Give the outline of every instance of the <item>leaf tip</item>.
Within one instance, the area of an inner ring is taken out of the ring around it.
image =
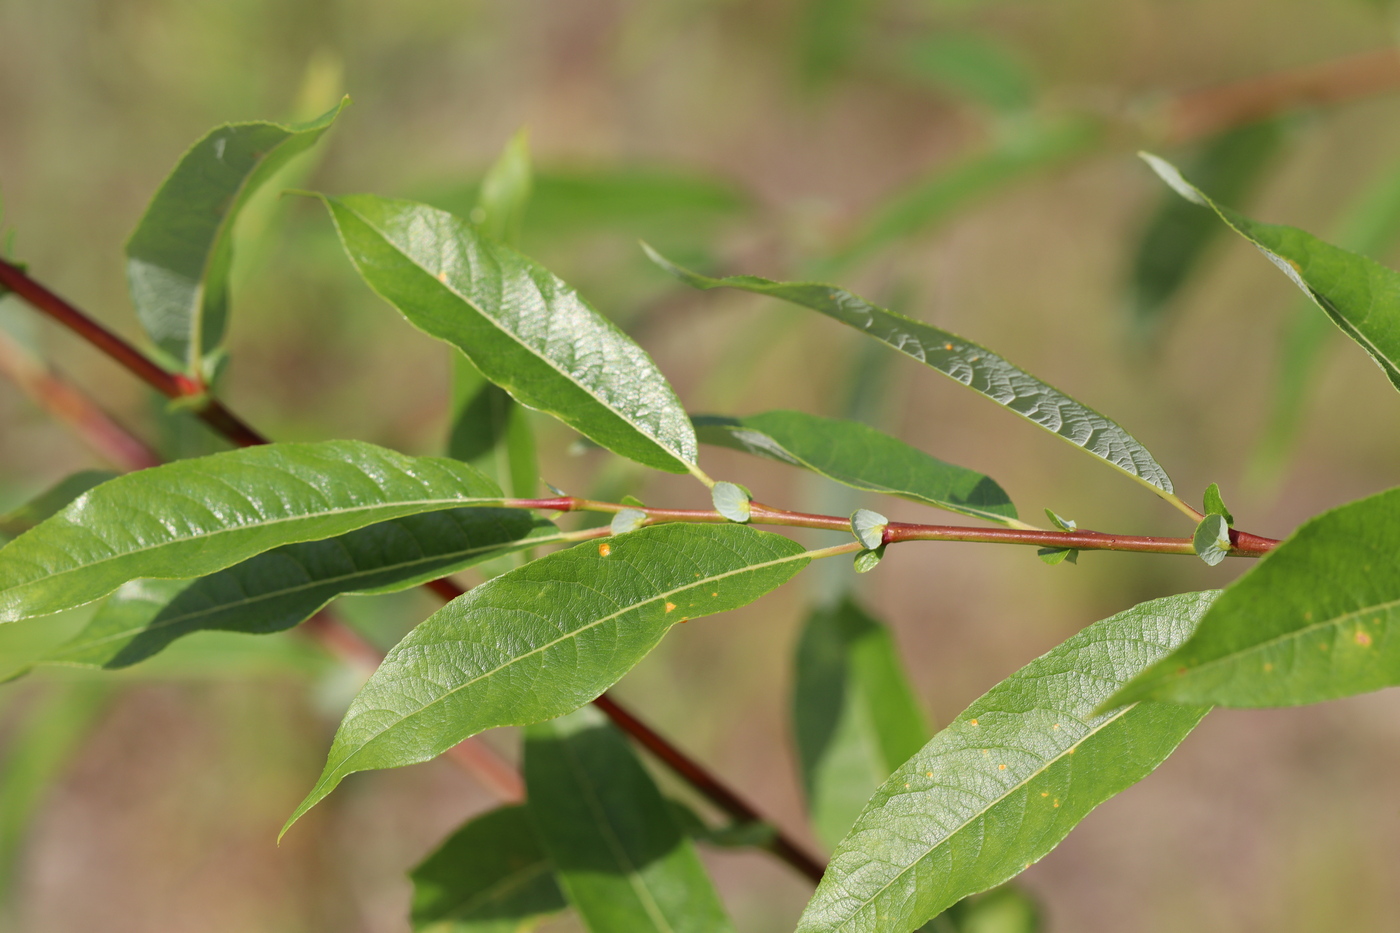
[[[1193,203],[1203,206],[1210,206],[1203,194],[1183,177],[1179,169],[1171,163],[1154,154],[1144,151],[1139,151],[1138,156],[1150,166],[1158,176],[1172,188],[1180,196]]]

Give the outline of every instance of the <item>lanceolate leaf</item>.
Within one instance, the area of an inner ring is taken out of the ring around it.
[[[741,525],[676,524],[646,527],[612,539],[553,553],[484,583],[425,620],[394,648],[353,702],[338,731],[321,778],[290,819],[288,825],[331,791],[345,775],[361,770],[396,767],[430,759],[465,738],[488,728],[537,722],[567,713],[600,695],[652,650],[672,624],[743,606],[787,581],[808,562],[807,552],[790,539]]]
[[[817,311],[866,333],[951,378],[1085,450],[1172,500],[1172,484],[1166,473],[1143,446],[1116,423],[1044,383],[995,354],[952,333],[871,304],[847,291],[819,283],[782,283],[748,275],[715,279],[681,268],[648,248],[652,260],[675,276],[696,288],[732,287],[785,300]]]
[[[193,373],[201,373],[203,358],[218,347],[226,326],[232,227],[247,198],[292,158],[312,146],[331,125],[348,100],[316,119],[303,124],[249,123],[220,125],[193,145],[160,188],[127,244],[128,274],[132,296],[143,327],[154,342]]]
[[[637,933],[723,933],[733,928],[692,845],[673,818],[671,805],[664,799],[618,730],[590,707],[563,718],[529,727],[526,734],[524,770],[530,809],[540,839],[555,865],[558,881],[589,930]]]
[[[798,927],[799,932],[913,930],[963,897],[1005,881],[1045,855],[1095,806],[1146,776],[1182,741],[1208,708],[1148,703],[1097,716],[1092,712],[1114,689],[1183,643],[1215,594],[1191,593],[1150,601],[1091,626],[992,688],[902,766],[879,789],[837,850]]]
[[[8,540],[28,530],[56,513],[78,496],[97,485],[113,478],[118,474],[109,471],[91,470],[71,474],[32,500],[0,517],[0,541]]]
[[[1327,243],[1293,227],[1259,223],[1216,203],[1184,179],[1175,167],[1151,154],[1142,154],[1156,172],[1183,197],[1214,210],[1235,231],[1255,245],[1333,320],[1335,324],[1367,351],[1395,386],[1400,390],[1400,273],[1369,259]]]
[[[555,879],[553,865],[540,845],[526,807],[510,805],[473,818],[411,872],[414,888],[411,915],[414,930],[441,933],[515,933],[533,928],[538,921],[567,907]]]
[[[364,195],[325,199],[345,249],[367,283],[422,330],[459,348],[488,379],[504,388],[520,403],[552,414],[610,450],[657,469],[697,473],[695,432],[672,390],[646,353],[559,279],[512,249],[480,235],[468,222],[421,204]]]
[[[1312,703],[1400,684],[1400,489],[1394,489],[1329,511],[1312,519],[1223,592],[1188,643],[1129,684],[1108,702],[1113,704],[1146,698],[1245,707],[1282,706]]]
[[[845,835],[875,789],[930,737],[927,722],[903,670],[890,632],[847,597],[841,603],[814,612],[807,622],[797,650],[792,715],[809,814],[818,836],[831,848]]]
[[[889,494],[1001,524],[1016,524],[1016,509],[1002,489],[993,479],[971,470],[945,463],[892,437],[856,421],[836,420],[794,411],[772,411],[739,418],[703,415],[692,418],[701,442],[732,448],[803,467],[857,489]]]
[[[136,578],[190,578],[212,573],[284,544],[327,538],[404,515],[500,501],[500,491],[476,469],[452,460],[410,457],[358,441],[266,445],[176,462],[119,477],[90,490],[54,516],[0,549],[0,622],[58,612],[93,601]]]
[[[392,592],[435,579],[508,551],[570,539],[550,523],[521,510],[478,507],[407,516],[370,526],[335,538],[287,545],[259,555],[227,569],[192,581],[140,580],[126,584],[106,602],[83,631],[43,660],[48,663],[114,668],[129,666],[158,652],[175,639],[195,631],[218,630],[265,634],[297,626],[339,595]]]

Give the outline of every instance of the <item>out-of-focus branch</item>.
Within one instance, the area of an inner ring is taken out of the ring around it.
[[[1400,89],[1400,49],[1387,48],[1317,64],[1178,94],[1163,107],[1164,136],[1167,143],[1180,143],[1211,136],[1228,129],[1296,109],[1348,101]]]
[[[65,424],[98,455],[113,465],[126,470],[142,469],[159,464],[161,460],[152,449],[119,424],[89,397],[50,367],[37,360],[4,331],[0,329],[0,372],[9,378],[37,404],[56,419]]]

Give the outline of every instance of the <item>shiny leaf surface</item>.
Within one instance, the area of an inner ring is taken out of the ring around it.
[[[412,514],[500,500],[499,490],[475,468],[451,460],[410,457],[360,441],[265,445],[176,462],[118,477],[89,490],[54,516],[0,549],[0,622],[43,615],[90,603],[136,578],[194,578],[233,566],[259,553],[290,543],[333,537],[375,523]]]
[[[1393,489],[1323,513],[1307,522],[1225,590],[1207,614],[1192,639],[1112,697],[1111,704],[1147,698],[1242,707],[1285,706],[1318,702],[1400,684],[1400,489]]]
[[[673,624],[745,605],[791,578],[810,560],[793,540],[740,525],[673,524],[646,527],[619,537],[550,554],[480,585],[424,621],[391,650],[381,666],[356,697],[337,732],[323,774],[287,825],[329,793],[345,775],[361,770],[396,767],[430,759],[464,738],[491,727],[534,723],[567,713],[597,697],[643,658]]]
[[[550,413],[611,451],[657,469],[679,472],[695,471],[696,443],[693,429],[673,391],[647,354],[561,280],[510,248],[480,235],[469,223],[425,205],[364,195],[324,199],[348,255],[368,284],[422,330],[459,348],[487,379],[507,390],[521,404]]]
[[[879,789],[839,847],[798,926],[799,933],[914,929],[966,896],[1004,882],[1049,852],[1095,806],[1146,776],[1182,741],[1208,708],[1147,702],[1095,717],[1094,709],[1122,684],[1184,642],[1215,594],[1191,593],[1151,601],[1090,626],[991,689],[905,763]]]

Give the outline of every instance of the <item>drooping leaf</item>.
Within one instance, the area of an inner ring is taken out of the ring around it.
[[[1288,706],[1319,702],[1400,684],[1400,489],[1394,489],[1331,510],[1311,519],[1224,591],[1189,641],[1113,696],[1110,705],[1147,698],[1242,707]]]
[[[926,232],[968,205],[1038,171],[1064,163],[1090,148],[1102,134],[1098,124],[1081,119],[1036,122],[1008,135],[989,150],[965,158],[949,167],[942,167],[891,196],[873,212],[847,246],[828,261],[827,272],[837,271],[862,259],[898,239]]]
[[[940,32],[917,41],[906,47],[902,63],[910,73],[962,98],[1004,113],[1015,113],[1028,109],[1034,99],[1034,80],[1024,61],[1001,42],[976,33]]]
[[[432,758],[468,736],[495,726],[528,724],[568,713],[598,696],[641,660],[674,623],[743,606],[787,581],[809,561],[808,553],[792,540],[743,525],[676,524],[651,526],[611,539],[550,554],[480,585],[424,621],[393,649],[355,699],[338,730],[321,778],[288,822],[288,826],[353,771],[397,767]]]
[[[54,613],[96,600],[130,580],[141,578],[190,578],[212,573],[284,544],[332,537],[382,521],[418,513],[500,501],[500,491],[476,469],[453,460],[409,457],[362,441],[270,444],[176,462],[118,477],[88,491],[52,517],[0,549],[0,622]]]
[[[526,732],[524,771],[531,812],[539,838],[554,863],[559,883],[588,930],[669,933],[723,933],[733,928],[693,846],[674,820],[672,811],[622,736],[598,711],[587,707],[563,718],[530,726]]]
[[[317,119],[293,125],[262,122],[227,124],[210,131],[185,154],[158,191],[127,244],[127,272],[134,303],[146,334],[164,351],[185,366],[187,372],[204,377],[204,358],[217,349],[227,325],[228,277],[231,260],[231,229],[248,197],[291,159],[312,146],[335,120],[348,98]]]
[[[341,595],[396,592],[446,575],[490,558],[518,549],[571,540],[551,523],[520,510],[474,507],[407,516],[369,526],[331,539],[284,545],[197,580],[135,580],[118,589],[80,633],[46,657],[44,663],[113,668],[125,667],[150,657],[178,638],[196,631],[215,630],[265,634],[293,628]]]
[[[30,501],[0,516],[0,542],[14,538],[55,514],[84,492],[118,475],[112,471],[90,470],[71,474]]]
[[[1175,167],[1154,155],[1142,154],[1155,171],[1184,198],[1211,209],[1234,230],[1256,246],[1378,364],[1396,388],[1400,390],[1400,274],[1369,259],[1327,243],[1293,227],[1259,223],[1217,203],[1187,181]]]
[[[792,715],[809,815],[819,838],[833,848],[849,829],[873,792],[893,771],[929,739],[928,724],[899,661],[898,653],[888,630],[848,597],[838,604],[818,610],[809,617],[797,648]]]
[[[1143,337],[1160,326],[1172,300],[1198,267],[1222,228],[1209,214],[1170,194],[1162,200],[1143,231],[1133,257],[1128,286],[1128,307],[1134,326]],[[1207,142],[1190,164],[1191,176],[1229,203],[1243,203],[1254,192],[1268,165],[1279,152],[1286,137],[1284,120],[1273,118],[1229,130]]]
[[[1089,627],[992,688],[904,764],[879,789],[839,847],[798,926],[799,933],[914,929],[967,895],[999,885],[1045,855],[1095,806],[1146,776],[1182,741],[1208,708],[1146,702],[1097,717],[1093,710],[1121,685],[1184,642],[1215,594],[1189,593],[1144,603]]]
[[[990,351],[952,333],[870,304],[847,291],[819,283],[782,283],[747,275],[715,279],[681,268],[648,248],[649,255],[659,266],[695,288],[731,287],[781,299],[815,310],[870,335],[1094,455],[1174,502],[1170,477],[1142,445],[1116,423],[1020,369]]]
[[[437,933],[518,933],[532,929],[539,921],[568,907],[554,876],[553,864],[540,845],[526,806],[507,806],[472,818],[411,872],[414,889],[411,913],[413,930]]]
[[[1003,524],[1013,524],[1018,513],[1006,494],[994,480],[980,473],[946,463],[886,434],[855,421],[829,419],[800,412],[777,410],[738,418],[702,415],[692,418],[701,442],[740,450],[802,467],[854,488],[893,495],[963,514]]]
[[[324,199],[348,255],[368,284],[420,329],[459,348],[488,379],[505,389],[521,404],[550,413],[613,452],[667,472],[697,472],[695,432],[671,388],[647,354],[564,283],[522,255],[477,233],[469,223],[425,205],[363,195]]]
[[[1249,468],[1249,475],[1257,483],[1266,484],[1275,480],[1295,442],[1319,363],[1335,332],[1326,316],[1317,314],[1317,308],[1310,299],[1304,298],[1293,312],[1285,331],[1271,413]],[[1400,167],[1392,164],[1376,179],[1365,186],[1338,227],[1334,241],[1348,250],[1375,257],[1382,255],[1400,234]]]

